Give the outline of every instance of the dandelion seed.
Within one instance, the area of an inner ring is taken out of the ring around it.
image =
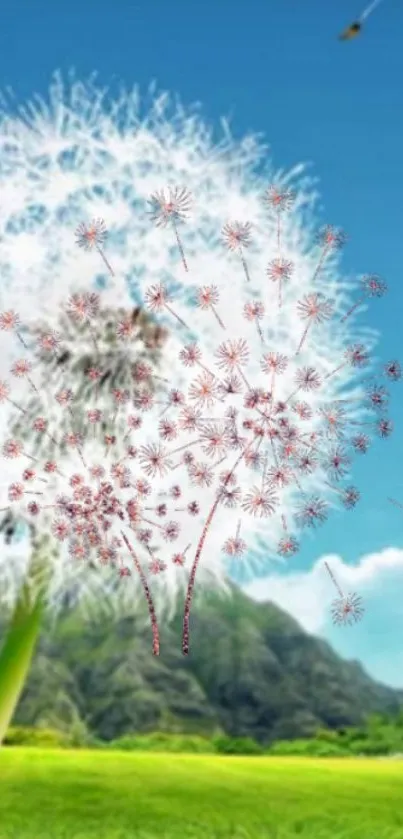
[[[329,476],[335,480],[339,480],[345,477],[349,470],[350,464],[350,459],[345,449],[341,446],[337,446],[327,454],[323,463],[324,469],[328,472]]]
[[[381,385],[371,383],[367,389],[367,398],[372,408],[377,411],[381,411],[388,407],[389,399],[389,394],[387,390]]]
[[[351,486],[344,489],[343,494],[343,504],[346,509],[351,509],[355,508],[355,507],[358,502],[360,498],[360,493],[357,488]]]
[[[293,263],[288,260],[279,257],[271,261],[268,266],[266,272],[269,279],[278,284],[278,299],[279,307],[281,308],[283,300],[283,286],[284,282],[290,279],[293,273],[294,268]]]
[[[285,557],[290,557],[296,554],[299,550],[299,544],[297,540],[292,536],[287,535],[281,538],[279,542],[278,549],[278,555]]]
[[[250,321],[255,322],[256,326],[261,342],[264,343],[264,339],[262,331],[260,324],[260,320],[262,320],[265,314],[265,310],[264,305],[260,302],[249,302],[244,305],[244,316],[246,320]]]
[[[387,284],[376,275],[365,275],[361,280],[362,295],[353,306],[352,305],[341,319],[341,322],[345,322],[355,311],[369,299],[376,298],[381,298],[387,291]]]
[[[223,227],[222,234],[225,244],[229,251],[235,251],[239,253],[246,280],[250,283],[250,278],[247,263],[244,254],[244,249],[249,247],[251,243],[251,227],[250,223],[243,223],[236,221],[228,223]]]
[[[24,340],[18,327],[20,326],[20,317],[14,310],[10,310],[0,313],[0,330],[8,332],[14,331],[18,339],[25,349],[28,349],[26,342]]]
[[[319,263],[313,277],[313,281],[315,281],[320,272],[326,257],[332,251],[341,249],[346,243],[347,237],[344,231],[331,225],[326,225],[318,231],[317,242],[322,248],[322,252],[320,256]]]
[[[14,362],[11,368],[11,373],[14,377],[19,378],[26,378],[32,389],[34,390],[36,394],[40,394],[30,376],[32,369],[32,364],[25,359],[20,359]]]
[[[348,347],[345,353],[345,360],[329,373],[324,376],[325,379],[330,378],[340,371],[349,364],[354,368],[361,368],[367,365],[369,361],[367,350],[363,345],[359,344]]]
[[[238,523],[235,537],[231,537],[224,542],[223,551],[228,557],[233,557],[240,558],[246,552],[247,546],[246,542],[240,537],[241,521],[238,522]]]
[[[185,549],[184,551],[177,553],[173,554],[172,559],[172,564],[176,565],[177,566],[182,567],[185,565],[186,559],[186,554],[190,547],[190,543]]]
[[[210,374],[202,372],[192,383],[189,390],[189,398],[196,403],[195,407],[201,409],[205,408],[210,409],[219,398],[218,391],[218,386],[215,378],[213,378]]]
[[[222,329],[225,329],[223,322],[215,307],[219,301],[219,293],[217,287],[213,285],[209,286],[204,286],[199,289],[197,294],[196,305],[203,310],[211,310],[218,323]]]
[[[370,445],[370,439],[367,435],[363,434],[359,434],[352,438],[351,443],[352,446],[355,451],[360,454],[366,454]]]
[[[142,467],[148,477],[153,477],[157,474],[163,475],[168,473],[170,468],[170,463],[167,457],[167,454],[161,446],[150,446],[141,447],[139,458]]]
[[[321,525],[326,521],[328,513],[328,505],[324,500],[316,496],[312,496],[303,502],[299,512],[297,515],[297,520],[300,524],[301,527],[315,527]]]
[[[13,407],[18,409],[21,413],[26,414],[26,410],[21,406],[12,400],[9,395],[10,393],[10,388],[6,381],[0,381],[0,404],[3,402],[7,402],[13,406]]]
[[[376,424],[375,429],[377,434],[380,438],[385,439],[389,437],[393,431],[394,426],[390,420],[386,419],[380,419]]]
[[[12,459],[18,458],[22,455],[23,451],[23,445],[21,441],[15,440],[7,440],[3,445],[3,456],[7,458]]]
[[[167,289],[162,283],[148,288],[145,296],[146,304],[151,311],[156,312],[160,312],[166,309],[185,329],[189,330],[189,328],[182,318],[172,309],[168,302],[171,298]]]
[[[399,362],[394,360],[387,363],[384,367],[384,373],[387,378],[392,381],[399,381],[402,376],[401,366]]]
[[[183,364],[187,367],[192,367],[199,364],[201,359],[202,355],[200,348],[196,344],[192,344],[184,347],[180,352],[179,357]]]
[[[287,399],[285,404],[288,404],[298,393],[301,390],[308,393],[317,390],[321,387],[321,378],[315,369],[311,367],[297,369],[295,376],[295,380],[297,387]]]
[[[39,337],[38,341],[38,345],[41,350],[46,353],[53,353],[57,357],[57,351],[60,345],[61,341],[61,337],[55,330],[50,332],[44,333]]]
[[[235,341],[228,341],[221,344],[216,353],[218,360],[218,367],[227,371],[230,372],[243,366],[247,363],[249,356],[249,352],[247,344],[243,338]]]
[[[189,192],[184,188],[169,188],[167,198],[164,191],[155,192],[151,197],[150,202],[150,209],[151,219],[155,222],[157,227],[165,227],[170,224],[173,229],[184,269],[188,271],[187,261],[186,261],[183,247],[178,230],[178,224],[185,222],[189,213],[191,204],[191,197]]]
[[[273,184],[270,185],[265,194],[265,202],[269,209],[275,213],[277,221],[277,246],[279,253],[281,246],[281,215],[286,211],[290,210],[295,200],[295,193],[290,190],[282,189],[278,186]]]
[[[325,561],[325,566],[330,578],[338,593],[338,598],[332,602],[332,616],[333,622],[337,625],[351,625],[359,621],[362,617],[364,613],[364,609],[362,603],[362,599],[356,594],[349,594],[345,595],[339,585],[328,563]]]
[[[112,276],[114,276],[114,272],[105,255],[103,248],[108,234],[103,219],[94,219],[88,226],[83,222],[79,225],[76,231],[76,244],[81,248],[87,251],[96,250],[100,255],[106,267]]]
[[[265,490],[255,486],[245,497],[242,506],[244,510],[254,516],[266,517],[273,514],[278,503],[278,499],[274,491],[270,487]]]
[[[18,501],[22,499],[24,495],[24,489],[23,484],[19,483],[12,483],[9,487],[8,494],[9,500],[13,502]]]
[[[333,622],[337,625],[353,625],[362,619],[365,610],[362,604],[362,599],[357,594],[351,593],[335,600],[332,605],[332,614]]]
[[[320,324],[329,319],[332,313],[332,304],[320,294],[312,294],[306,296],[303,300],[299,301],[297,305],[298,314],[302,319],[307,321],[307,325],[302,335],[296,354],[299,354],[307,337],[309,330],[313,324]]]

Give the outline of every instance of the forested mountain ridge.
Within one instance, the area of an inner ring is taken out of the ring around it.
[[[161,655],[152,657],[150,629],[135,619],[85,621],[77,615],[68,615],[52,630],[44,631],[14,723],[21,725],[42,725],[70,730],[72,726],[84,728],[101,739],[110,740],[127,733],[161,730],[175,732],[211,734],[220,731],[235,736],[250,736],[264,744],[276,739],[308,736],[324,725],[333,728],[360,723],[369,713],[395,713],[403,704],[403,693],[377,683],[367,675],[360,664],[340,659],[327,643],[305,633],[293,618],[271,603],[255,603],[235,588],[232,597],[221,598],[213,594],[195,603],[191,621],[191,652],[185,659],[181,652],[181,612],[169,626],[161,626]]]

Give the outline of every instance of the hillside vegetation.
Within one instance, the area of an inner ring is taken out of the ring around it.
[[[214,736],[223,733],[232,737],[249,737],[266,746],[276,740],[311,737],[319,729],[339,729],[349,726],[360,726],[369,714],[397,714],[402,704],[403,694],[372,681],[359,663],[343,661],[328,644],[305,633],[291,617],[272,604],[257,604],[235,589],[233,598],[219,599],[215,595],[196,603],[192,617],[192,643],[189,658],[182,657],[180,646],[181,614],[170,625],[162,628],[161,656],[152,657],[149,629],[138,620],[107,618],[86,622],[77,615],[68,615],[53,629],[44,631],[27,686],[17,711],[14,725],[47,727],[110,741],[128,734],[144,734],[156,731]]]

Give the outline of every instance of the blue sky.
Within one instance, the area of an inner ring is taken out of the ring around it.
[[[3,88],[10,86],[21,100],[35,92],[46,93],[53,70],[74,67],[79,78],[97,70],[101,84],[122,81],[145,88],[154,79],[161,88],[179,93],[185,104],[200,100],[206,119],[215,123],[222,115],[230,115],[234,133],[240,136],[250,130],[262,132],[270,145],[275,164],[286,168],[302,161],[312,163],[311,172],[319,177],[323,203],[323,220],[343,227],[351,236],[342,261],[347,273],[378,272],[390,285],[389,295],[368,310],[364,321],[382,332],[381,354],[384,359],[403,358],[401,264],[403,109],[403,5],[400,0],[385,0],[369,19],[363,36],[352,43],[339,44],[336,34],[362,10],[351,0],[255,0],[190,2],[158,0],[97,2],[50,3],[44,0],[29,4],[16,0],[0,12],[0,76]],[[398,419],[402,414],[403,390],[393,392],[392,415],[396,422],[395,435],[387,442],[377,444],[367,457],[354,465],[354,482],[363,490],[363,499],[354,514],[334,515],[313,540],[306,541],[298,562],[299,571],[308,571],[323,554],[338,554],[348,565],[388,547],[403,548],[403,517],[385,501],[388,495],[403,498],[403,423]],[[380,635],[381,611],[372,603],[371,634],[366,637],[364,624],[355,649],[352,632],[348,643],[329,630],[332,643],[346,655],[361,656],[374,673],[403,685],[403,677],[393,676],[394,666],[388,652],[396,642],[400,616]],[[379,638],[374,665],[374,639]]]

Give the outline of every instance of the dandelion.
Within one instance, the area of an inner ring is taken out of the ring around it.
[[[3,398],[2,410],[12,415],[12,439],[32,433],[39,461],[30,489],[43,492],[34,525],[47,534],[54,517],[80,529],[63,541],[57,575],[51,573],[52,599],[57,601],[74,572],[85,590],[95,591],[87,560],[73,561],[66,548],[82,543],[85,519],[79,511],[102,490],[103,528],[99,528],[100,547],[93,546],[94,529],[85,534],[95,562],[101,603],[110,587],[123,599],[138,589],[151,607],[132,556],[121,534],[126,536],[144,572],[155,610],[185,591],[182,650],[189,651],[191,605],[196,585],[225,588],[229,568],[220,547],[235,536],[240,517],[247,550],[235,562],[247,566],[251,554],[264,570],[272,557],[295,555],[301,529],[325,524],[329,511],[328,496],[351,506],[354,500],[347,475],[353,455],[367,450],[366,437],[388,437],[393,427],[384,403],[377,408],[374,389],[356,400],[360,365],[345,355],[349,347],[364,345],[363,330],[352,326],[338,268],[339,252],[346,238],[334,227],[321,228],[317,238],[311,233],[311,199],[304,179],[276,177],[268,188],[258,171],[262,148],[250,137],[238,144],[225,136],[219,155],[201,118],[178,107],[171,119],[168,98],[158,97],[150,114],[143,120],[137,91],[123,93],[110,109],[95,85],[73,85],[70,95],[59,80],[52,86],[50,108],[38,115],[33,111],[29,128],[15,116],[5,121],[3,185],[28,192],[46,211],[45,220],[35,226],[24,209],[18,223],[35,240],[29,271],[18,260],[21,241],[13,232],[7,207],[1,223],[4,269],[11,279],[1,308],[18,311],[35,358],[35,384],[44,396],[42,405],[25,378],[13,378],[13,391],[5,392],[28,413],[16,410]],[[72,275],[71,193],[77,218],[97,218],[102,211],[109,229],[108,258],[120,271],[108,275],[96,314],[82,295],[98,293],[100,288],[78,271]],[[60,162],[78,146],[86,152],[74,160],[74,176],[87,186],[79,193]],[[338,445],[346,452],[345,473],[339,479],[325,468]],[[360,300],[379,295],[383,287],[370,281],[361,286]],[[68,485],[72,472],[85,474],[86,498],[76,498],[84,489]],[[43,300],[42,320],[35,332],[32,299]],[[66,309],[64,296],[78,295],[73,318]],[[130,391],[130,403],[115,402],[113,390]],[[330,311],[338,312],[344,304],[348,315],[342,328]],[[45,432],[31,430],[37,417],[49,419]],[[231,255],[246,257],[248,270],[238,270]],[[54,396],[70,389],[73,398],[61,405]],[[165,228],[173,230],[184,272]],[[83,467],[77,446],[65,446],[69,439],[82,440]],[[102,411],[102,421],[91,424],[87,411]],[[25,494],[14,508],[28,516]],[[55,509],[57,495],[67,495],[67,507]],[[155,191],[159,181],[185,186]],[[223,248],[223,229],[234,215],[249,222],[229,222]],[[41,160],[37,187],[31,173]],[[19,147],[18,166],[12,154],[13,140]],[[152,377],[140,366],[143,362],[154,367]],[[143,420],[138,428],[127,421],[134,416]],[[180,501],[169,494],[173,487],[180,488]],[[25,483],[10,471],[10,483]],[[151,354],[159,357],[158,379]],[[169,392],[183,394],[179,404]],[[352,423],[370,422],[363,430]],[[32,464],[21,461],[21,471]]]

